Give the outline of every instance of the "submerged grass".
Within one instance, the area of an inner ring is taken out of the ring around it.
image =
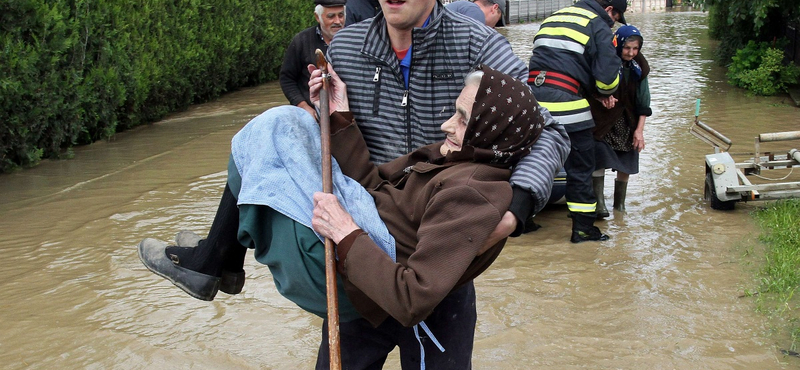
[[[791,338],[790,351],[796,351],[800,340],[800,313],[798,309],[800,305],[800,299],[795,298],[795,294],[800,286],[800,199],[789,199],[775,202],[753,213],[763,232],[759,238],[765,245],[765,258],[763,267],[758,271],[758,277],[757,300],[759,309],[778,321],[783,322]]]

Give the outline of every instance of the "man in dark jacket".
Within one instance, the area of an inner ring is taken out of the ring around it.
[[[303,108],[316,118],[316,113],[310,102],[308,88],[309,72],[305,66],[316,63],[315,49],[319,49],[327,53],[328,46],[336,33],[345,26],[345,0],[316,0],[315,17],[318,24],[302,31],[295,36],[286,50],[281,68],[279,80],[283,92],[290,104]]]
[[[534,39],[533,53],[530,60],[528,82],[541,105],[549,109],[554,118],[561,123],[569,134],[572,148],[565,164],[567,175],[566,200],[573,223],[571,241],[575,243],[586,241],[603,241],[610,238],[594,226],[597,204],[593,189],[591,176],[595,166],[593,130],[594,124],[587,99],[602,99],[605,106],[613,106],[615,99],[611,96],[618,87],[620,60],[617,56],[611,30],[616,21],[626,23],[623,15],[627,6],[626,0],[582,0],[574,5],[560,10],[544,20]]]

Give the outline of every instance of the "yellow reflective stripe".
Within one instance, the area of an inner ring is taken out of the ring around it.
[[[570,13],[579,15],[584,16],[590,19],[597,17],[597,14],[588,10],[576,7],[568,7],[555,12],[554,14]]]
[[[577,203],[567,202],[568,207],[569,211],[573,212],[582,213],[591,213],[596,211],[596,203],[589,204],[585,203]]]
[[[590,37],[578,31],[565,27],[542,27],[537,33],[535,37],[539,37],[540,35],[557,36],[564,36],[576,41],[583,45],[586,45]]]
[[[597,87],[602,91],[612,91],[612,92],[616,90],[619,84],[619,75],[618,73],[615,79],[612,83],[607,85],[602,82],[598,80],[596,82]]]
[[[571,15],[560,15],[558,16],[552,16],[545,19],[542,24],[553,22],[557,22],[570,23],[577,24],[585,28],[591,20],[583,17]]]
[[[546,108],[552,112],[557,112],[570,111],[589,108],[589,103],[585,98],[580,100],[573,101],[567,102],[539,102],[540,105]]]

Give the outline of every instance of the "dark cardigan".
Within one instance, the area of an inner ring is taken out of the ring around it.
[[[640,52],[634,59],[640,66],[642,70],[642,76],[638,79],[631,72],[626,79],[621,79],[619,87],[613,96],[619,100],[613,109],[606,109],[600,102],[595,99],[588,99],[591,107],[592,116],[595,123],[594,136],[595,140],[601,140],[608,133],[619,118],[624,115],[632,130],[636,128],[639,116],[644,115],[649,116],[652,112],[640,112],[636,105],[636,98],[637,90],[641,81],[648,76],[650,70],[649,65],[645,57]]]

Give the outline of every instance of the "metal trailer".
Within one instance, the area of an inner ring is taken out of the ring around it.
[[[766,184],[753,184],[747,177],[752,176],[767,180],[779,181],[786,179],[789,175],[781,179],[771,179],[761,176],[763,171],[789,168],[793,170],[793,166],[800,166],[800,149],[790,149],[785,155],[766,152],[761,152],[760,147],[761,143],[800,139],[800,131],[769,133],[759,134],[754,141],[755,150],[751,153],[728,153],[733,141],[699,120],[700,99],[696,103],[695,121],[689,130],[692,134],[710,145],[714,148],[714,154],[705,155],[705,175],[704,198],[710,205],[712,209],[721,210],[733,210],[737,201],[773,200],[791,198],[800,198],[800,182],[774,182]],[[748,155],[749,159],[736,163],[733,158],[736,155]]]

